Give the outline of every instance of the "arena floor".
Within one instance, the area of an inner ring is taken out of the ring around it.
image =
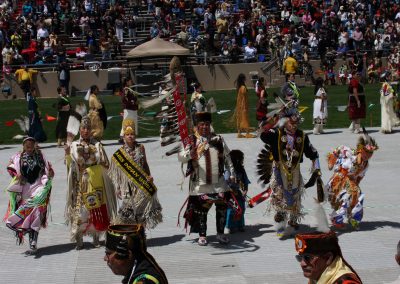
[[[159,198],[163,206],[164,222],[148,233],[148,242],[149,250],[165,271],[170,283],[194,284],[203,283],[307,283],[295,258],[294,239],[279,240],[274,231],[272,214],[265,214],[266,202],[246,211],[246,232],[233,234],[229,245],[223,246],[218,244],[215,237],[215,211],[211,208],[209,216],[208,232],[210,244],[206,247],[197,246],[197,235],[187,235],[183,227],[177,227],[178,212],[187,196],[187,179],[181,191],[179,184],[182,178],[181,168],[176,156],[168,157],[163,156],[166,149],[160,147],[158,137],[138,140],[145,144],[149,165],[158,189]],[[40,230],[37,255],[26,257],[27,243],[17,246],[12,232],[2,223],[0,227],[0,275],[1,283],[120,283],[121,277],[113,275],[103,260],[104,248],[92,248],[89,238],[85,238],[85,249],[80,251],[74,250],[74,244],[70,242],[68,226],[64,225],[64,210],[67,187],[63,150],[52,144],[42,144],[42,148],[47,158],[53,163],[56,173],[51,199],[51,217],[48,228]],[[339,241],[345,258],[359,273],[364,283],[400,283],[400,271],[394,259],[397,243],[400,238],[400,204],[399,191],[400,159],[400,132],[389,135],[380,134],[377,128],[372,128],[370,133],[376,140],[380,147],[371,160],[370,167],[361,187],[365,195],[365,215],[359,231],[340,231]],[[347,129],[330,130],[324,135],[310,135],[310,140],[319,152],[324,182],[330,177],[325,157],[331,149],[342,144],[355,147],[358,135],[349,133]],[[258,139],[238,139],[233,133],[223,136],[231,149],[241,149],[245,154],[245,166],[251,182],[249,194],[254,195],[263,189],[256,183],[255,170],[255,159],[263,143]],[[10,179],[5,169],[10,156],[20,149],[20,145],[0,145],[0,188],[5,189]],[[314,187],[307,191],[304,201],[304,209],[307,214],[300,229],[305,232],[315,226],[313,198],[317,195]],[[119,146],[114,141],[103,141],[109,158]],[[7,196],[4,191],[0,200],[0,211],[5,213],[7,205]],[[302,166],[302,172],[305,179],[309,177],[310,162],[306,160]],[[326,213],[330,207],[325,204]]]

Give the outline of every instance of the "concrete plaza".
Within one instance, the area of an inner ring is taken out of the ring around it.
[[[181,166],[176,156],[164,157],[166,148],[161,148],[158,138],[138,139],[145,144],[149,165],[157,187],[159,198],[163,206],[164,222],[153,230],[147,232],[149,250],[165,271],[170,283],[194,284],[203,283],[307,283],[295,258],[294,239],[279,240],[274,232],[273,221],[273,214],[265,214],[266,202],[246,211],[246,232],[231,235],[231,243],[226,246],[218,245],[215,236],[215,209],[210,209],[208,231],[210,245],[206,247],[199,247],[196,242],[197,236],[187,234],[182,226],[177,228],[178,212],[187,196],[187,179],[183,185],[183,191],[178,184],[182,181]],[[80,251],[74,250],[74,244],[70,242],[68,227],[64,223],[64,209],[67,188],[63,149],[58,148],[53,144],[41,145],[46,156],[56,169],[51,198],[51,216],[48,227],[40,231],[37,254],[33,256],[26,256],[27,242],[20,246],[16,245],[13,232],[5,227],[4,223],[0,223],[0,283],[98,283],[120,283],[121,277],[113,275],[103,260],[104,248],[92,248],[90,238],[85,238],[85,249]],[[400,132],[389,135],[380,134],[377,128],[371,128],[371,136],[375,138],[380,148],[371,159],[370,167],[361,187],[365,195],[365,206],[364,219],[359,231],[347,230],[340,232],[339,240],[345,258],[358,272],[365,283],[400,283],[400,269],[395,262],[394,257],[397,243],[400,238],[400,197],[399,193],[400,171]],[[323,179],[326,183],[331,174],[327,169],[326,156],[331,149],[342,144],[355,147],[358,136],[342,129],[335,130],[329,129],[325,135],[310,135],[310,140],[319,152]],[[230,149],[241,149],[245,154],[245,164],[251,183],[249,193],[252,196],[262,191],[255,178],[255,162],[257,154],[263,145],[260,139],[239,139],[233,134],[223,135]],[[20,145],[0,145],[0,188],[5,189],[11,179],[5,170],[9,158],[20,149]],[[309,188],[304,200],[304,209],[307,214],[300,229],[304,231],[311,230],[315,225],[313,198],[316,197],[316,188]],[[109,158],[119,146],[112,141],[103,141]],[[2,192],[0,203],[0,212],[5,213],[7,205],[7,194]],[[309,174],[310,162],[306,159],[302,166],[303,177],[308,180]],[[329,205],[325,204],[326,213],[330,212]]]

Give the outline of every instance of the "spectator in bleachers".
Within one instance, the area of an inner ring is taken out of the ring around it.
[[[244,49],[244,61],[247,63],[255,62],[257,61],[256,59],[257,51],[255,47],[254,47],[252,42],[250,40]]]
[[[130,38],[130,42],[128,43],[135,43],[136,39],[136,34],[137,26],[136,22],[135,17],[131,16],[129,16],[127,21],[128,33],[128,37]]]

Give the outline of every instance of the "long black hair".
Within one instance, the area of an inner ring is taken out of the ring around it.
[[[236,89],[239,90],[241,86],[245,86],[246,87],[245,83],[246,79],[246,76],[242,73],[240,73],[235,81]]]
[[[323,87],[324,80],[322,79],[324,78],[319,77],[315,79],[315,82],[314,95],[318,92],[319,89]]]

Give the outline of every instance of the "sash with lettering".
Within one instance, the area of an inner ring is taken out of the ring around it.
[[[157,189],[153,183],[148,181],[148,176],[138,164],[133,161],[131,157],[121,148],[114,153],[112,157],[112,161],[120,168],[133,183],[135,186],[148,195],[152,196],[156,193]]]

